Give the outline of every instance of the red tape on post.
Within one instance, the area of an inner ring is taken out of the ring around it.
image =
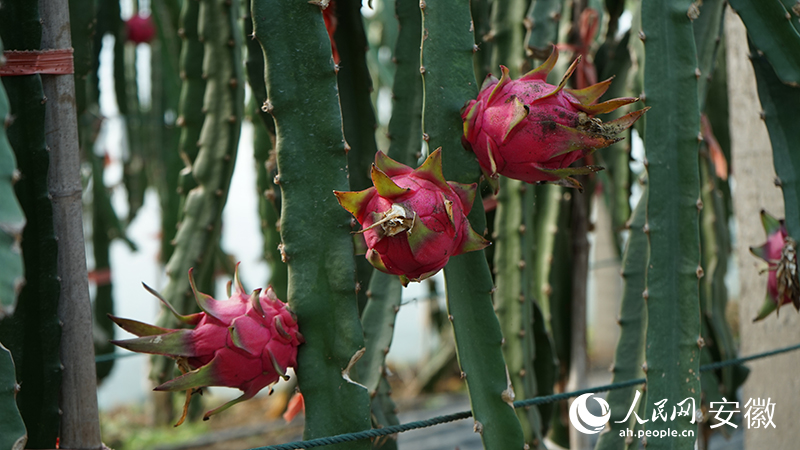
[[[0,66],[0,76],[17,76],[39,74],[59,75],[74,74],[73,53],[73,48],[67,49],[44,50],[34,51],[25,51],[9,50],[4,52],[2,56],[5,58],[5,64]]]

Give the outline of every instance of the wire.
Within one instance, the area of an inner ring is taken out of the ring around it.
[[[463,411],[457,413],[433,417],[429,419],[375,429],[352,433],[347,433],[333,436],[269,446],[253,448],[249,450],[288,450],[307,449],[336,444],[374,438],[437,425],[473,417],[471,411]],[[515,408],[545,404],[567,399],[588,393],[596,393],[625,388],[646,383],[645,377],[576,391],[532,398],[514,402]],[[701,366],[700,371],[710,371],[800,349],[800,344],[795,345],[744,357],[727,360]]]

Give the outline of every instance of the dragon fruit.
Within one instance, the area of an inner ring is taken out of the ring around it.
[[[196,301],[202,312],[184,316],[179,314],[156,292],[144,284],[146,289],[161,300],[179,320],[188,325],[193,325],[194,329],[167,329],[132,320],[110,316],[111,320],[127,331],[140,337],[132,339],[111,341],[116,345],[135,352],[165,355],[176,359],[183,375],[157,386],[156,391],[187,391],[184,413],[177,425],[183,422],[190,396],[201,387],[214,386],[236,387],[243,391],[243,395],[205,414],[203,420],[235,404],[253,397],[260,390],[286,376],[287,368],[296,366],[297,348],[303,341],[295,316],[289,308],[277,298],[271,287],[264,291],[258,289],[248,296],[239,280],[238,265],[234,278],[235,291],[227,301],[219,301],[197,290],[191,270],[188,275]]]
[[[371,173],[374,186],[359,192],[334,192],[341,206],[351,213],[361,225],[367,248],[366,257],[374,267],[386,273],[399,275],[404,287],[410,281],[420,281],[433,275],[446,265],[450,257],[463,253],[484,248],[489,243],[471,228],[467,218],[476,195],[477,184],[469,185],[446,181],[442,172],[441,149],[437,149],[415,170],[390,158],[381,152],[377,152]]]
[[[545,80],[558,59],[558,50],[554,47],[550,57],[539,67],[517,80],[510,80],[508,68],[501,66],[502,78],[498,80],[490,75],[485,81],[476,100],[470,101],[462,111],[464,146],[474,152],[488,181],[495,186],[498,174],[530,183],[551,182],[581,189],[581,184],[571,176],[592,173],[602,168],[594,166],[570,167],[575,161],[622,139],[615,136],[632,125],[648,108],[630,113],[606,124],[593,116],[613,111],[622,106],[635,102],[637,98],[622,98],[596,103],[609,87],[611,79],[580,89],[564,88],[580,58],[571,65],[558,86],[549,85]]]
[[[774,311],[778,314],[779,308],[785,304],[792,303],[796,310],[800,311],[800,284],[798,284],[797,263],[797,244],[787,233],[783,220],[778,220],[762,210],[761,219],[767,235],[767,240],[761,247],[750,247],[751,252],[768,263],[767,295],[757,316],[753,322],[762,320]]]
[[[128,40],[136,44],[151,42],[155,36],[156,30],[151,16],[145,16],[138,14],[136,14],[126,21],[127,35]]]

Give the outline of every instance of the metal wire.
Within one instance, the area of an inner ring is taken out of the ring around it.
[[[463,411],[458,413],[433,417],[429,419],[375,429],[308,440],[276,445],[253,448],[249,450],[289,450],[306,449],[385,436],[393,434],[442,424],[472,417],[472,411]],[[527,399],[514,402],[515,408],[551,403],[589,393],[596,393],[625,388],[645,383],[645,377],[631,380],[575,391]],[[701,366],[700,371],[716,370],[721,368],[800,349],[800,344],[795,345],[744,357],[727,360]]]

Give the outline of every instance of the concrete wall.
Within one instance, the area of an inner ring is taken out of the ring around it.
[[[747,55],[748,48],[745,28],[739,17],[728,8],[726,31],[729,85],[730,123],[732,138],[732,165],[735,183],[733,197],[737,224],[736,247],[741,284],[739,316],[741,339],[740,355],[748,355],[800,342],[800,317],[790,305],[782,309],[779,317],[773,315],[758,323],[751,323],[764,299],[766,291],[766,274],[758,274],[764,263],[749,253],[748,247],[760,245],[766,240],[758,213],[764,208],[774,216],[783,217],[783,199],[781,190],[774,185],[775,175],[769,139],[766,128],[759,115],[761,108],[758,98],[753,70]],[[744,415],[744,403],[751,398],[769,398],[776,404],[774,415],[775,429],[748,429],[744,423],[746,449],[781,449],[800,448],[800,375],[800,354],[794,352],[748,363],[752,373],[744,386],[740,407]]]

